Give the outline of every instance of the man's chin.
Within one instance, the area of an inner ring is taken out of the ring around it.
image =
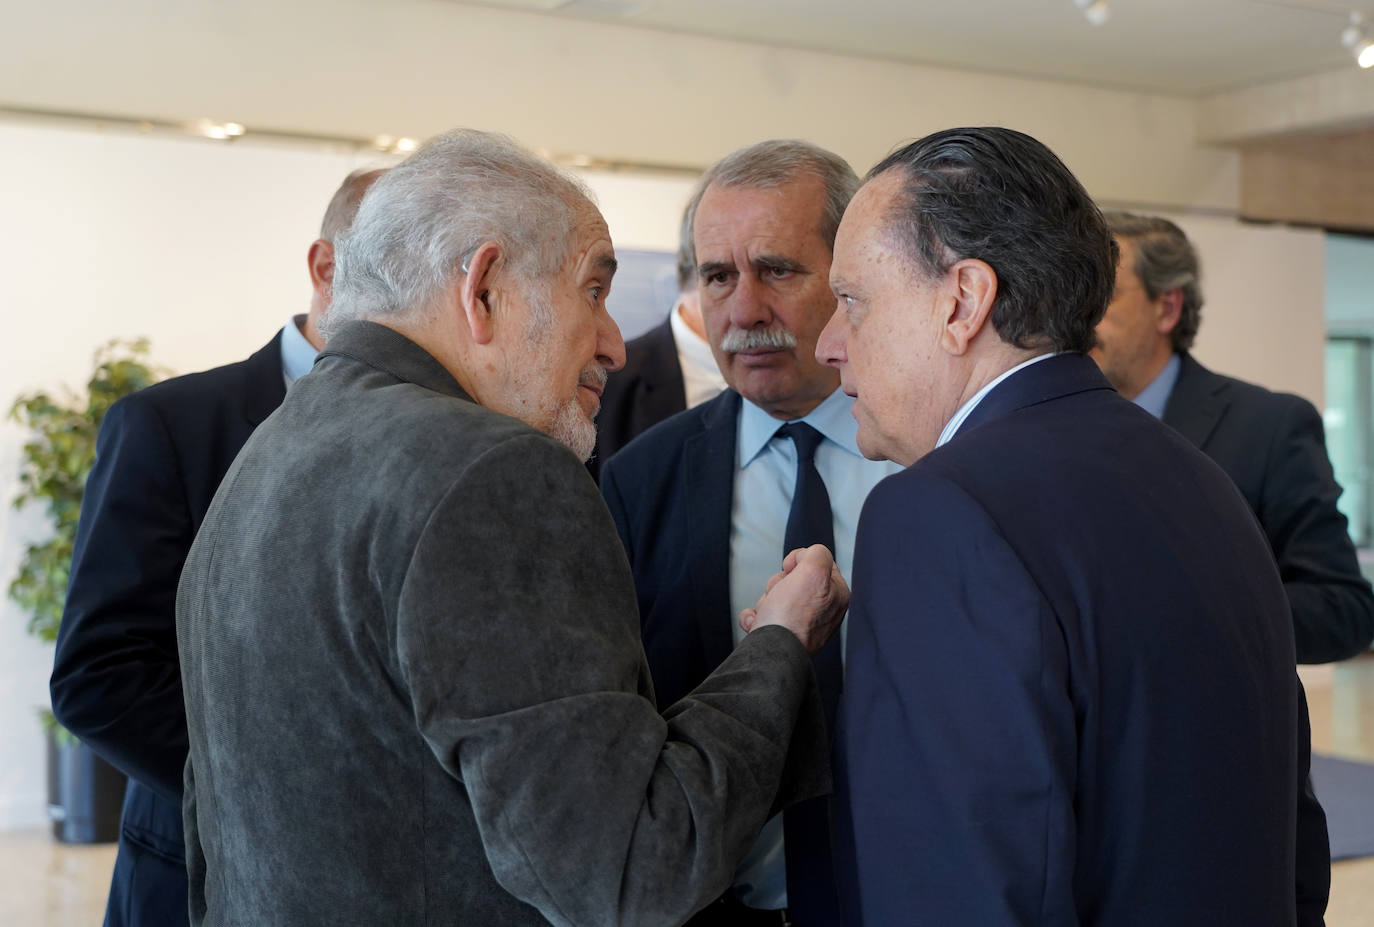
[[[583,462],[589,460],[594,452],[596,441],[596,430],[591,416],[587,414],[580,402],[573,402],[563,407],[548,431],[549,435],[567,447]]]

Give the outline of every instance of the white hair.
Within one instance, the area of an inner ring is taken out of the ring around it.
[[[332,307],[320,326],[327,338],[348,321],[390,316],[427,314],[464,269],[462,264],[487,240],[501,244],[513,273],[529,286],[541,286],[562,268],[580,210],[591,202],[586,187],[504,136],[460,128],[431,139],[407,159],[378,178],[365,195],[351,229],[337,243]]]

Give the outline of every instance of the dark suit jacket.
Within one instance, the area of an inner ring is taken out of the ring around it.
[[[644,646],[661,706],[669,705],[690,691],[729,655],[734,646],[729,588],[730,532],[740,395],[729,388],[715,398],[655,426],[624,448],[602,469],[602,492],[630,561],[635,583]]]
[[[447,370],[417,345],[385,326],[356,321],[337,330],[313,369],[253,435],[223,481],[185,565],[176,613],[190,736],[185,812],[192,923],[292,926],[321,924],[644,925],[680,922],[722,890],[775,803],[810,797],[829,787],[823,719],[807,652],[784,628],[762,628],[695,692],[660,715],[639,639],[629,570],[604,505],[580,461],[547,435],[472,402]]]
[[[1273,551],[1291,606],[1298,663],[1321,663],[1345,659],[1366,651],[1374,637],[1374,592],[1361,574],[1345,517],[1336,507],[1340,491],[1326,452],[1322,422],[1314,406],[1299,397],[1275,392],[1209,371],[1184,353],[1179,375],[1162,417],[1222,467],[1234,480],[1257,517]]]
[[[107,914],[107,925],[186,924],[186,880],[181,817],[182,775],[188,746],[175,632],[175,593],[185,558],[221,478],[255,426],[279,404],[285,392],[278,336],[245,361],[161,382],[120,400],[109,409],[98,438],[96,461],[86,485],[50,688],[54,713],[63,725],[131,778],[126,793],[119,850]]]
[[[626,343],[626,365],[608,378],[596,421],[597,439],[595,451],[587,465],[594,478],[598,478],[604,462],[634,438],[655,424],[686,409],[685,387],[670,320]]]
[[[845,694],[837,750],[837,852],[844,896],[856,923],[1148,927],[1293,925],[1295,808],[1302,761],[1298,740],[1302,714],[1287,603],[1264,538],[1228,476],[1181,437],[1115,393],[1089,358],[1074,354],[1045,359],[1002,382],[976,409],[952,442],[878,485],[865,504],[856,541]]]

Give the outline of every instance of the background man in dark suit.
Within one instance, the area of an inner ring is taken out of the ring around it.
[[[623,343],[604,303],[617,263],[604,221],[580,185],[500,136],[458,130],[432,139],[375,183],[339,253],[328,346],[313,370],[254,433],[225,477],[186,562],[176,607],[190,743],[184,804],[193,924],[677,925],[721,891],[773,806],[820,794],[828,785],[824,729],[810,659],[838,625],[848,594],[828,552],[816,545],[798,554],[727,667],[660,715],[639,639],[630,574],[605,506],[582,466],[595,444],[594,416],[606,372],[623,362]]]
[[[843,894],[852,920],[863,924],[1092,925],[1290,925],[1295,923],[1293,833],[1303,754],[1298,737],[1303,717],[1283,588],[1259,529],[1226,475],[1190,444],[1118,395],[1085,353],[1112,291],[1116,260],[1110,230],[1084,189],[1049,149],[1020,132],[987,128],[942,131],[901,149],[876,166],[847,211],[837,237],[830,282],[840,305],[817,346],[853,396],[862,452],[909,466],[874,489],[865,505],[856,543],[846,685],[837,752],[837,845]]]
[[[291,382],[308,371],[321,344],[317,322],[329,306],[335,239],[347,229],[368,186],[380,171],[357,171],[347,177],[330,202],[317,240],[308,248],[308,266],[314,291],[309,314],[295,316],[269,343],[245,361],[159,383],[114,403],[102,424],[94,467],[87,482],[50,687],[54,714],[61,723],[129,777],[118,850],[105,921],[106,925],[174,925],[187,923],[187,887],[181,813],[183,768],[188,750],[174,614],[176,588],[185,558],[219,482],[252,430],[278,406]]]
[[[603,490],[633,568],[645,646],[661,704],[671,704],[724,661],[740,638],[734,618],[775,571],[786,549],[820,541],[832,548],[842,571],[849,570],[858,511],[870,487],[896,468],[864,460],[854,442],[854,422],[834,371],[815,361],[814,341],[835,307],[826,283],[835,229],[858,180],[851,168],[835,155],[802,142],[772,141],[734,152],[705,173],[688,211],[699,272],[703,316],[717,363],[732,387],[720,396],[650,430],[610,460],[603,471]],[[741,868],[729,895],[700,914],[694,924],[779,924],[785,916],[801,927],[832,924],[838,916],[826,820],[828,800],[820,800],[771,821]],[[841,640],[817,659],[822,692],[832,710],[841,686]],[[811,495],[797,488],[815,478],[820,535],[802,536]],[[814,442],[799,456],[797,440]]]
[[[699,188],[684,210],[676,258],[679,297],[666,321],[625,344],[626,360],[623,368],[609,375],[597,419],[597,446],[587,465],[594,478],[598,478],[603,462],[647,428],[679,412],[698,405],[718,395],[726,385],[712,355],[702,318],[691,236],[691,216],[701,192]]]
[[[1336,507],[1340,493],[1326,452],[1322,419],[1314,407],[1301,397],[1273,392],[1208,370],[1188,354],[1200,324],[1202,297],[1198,256],[1181,229],[1167,219],[1111,212],[1107,217],[1121,252],[1112,302],[1097,329],[1098,344],[1092,355],[1120,393],[1179,431],[1223,468],[1237,484],[1259,520],[1277,562],[1290,602],[1298,663],[1322,663],[1345,659],[1367,650],[1374,639],[1374,592],[1361,574],[1345,517]]]

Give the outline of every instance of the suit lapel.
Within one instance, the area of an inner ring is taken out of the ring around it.
[[[666,322],[646,335],[642,345],[647,349],[639,366],[638,377],[635,386],[641,400],[632,406],[635,420],[632,424],[633,432],[638,433],[686,408],[685,388],[675,342],[671,330],[671,322]]]
[[[693,552],[700,567],[692,570],[692,612],[697,622],[707,666],[715,666],[729,656],[734,647],[729,589],[729,558],[731,514],[740,396],[731,389],[708,404],[701,430],[684,444],[685,486],[689,525],[688,550]]]
[[[1213,374],[1185,352],[1181,357],[1179,376],[1165,406],[1163,421],[1179,432],[1196,447],[1203,448],[1229,404],[1229,385],[1225,379]]]
[[[243,412],[250,426],[254,428],[276,409],[284,399],[286,391],[280,346],[281,332],[245,361],[245,401],[243,405]]]

